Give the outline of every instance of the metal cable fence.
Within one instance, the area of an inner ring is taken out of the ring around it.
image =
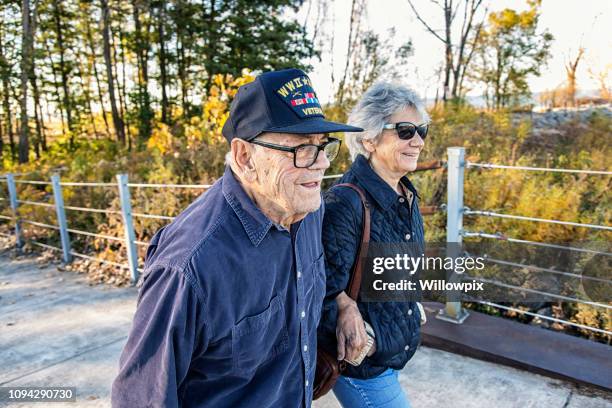
[[[474,210],[463,205],[465,169],[471,168],[484,169],[497,169],[509,171],[545,172],[556,173],[581,174],[592,176],[611,176],[612,172],[586,169],[572,169],[501,165],[490,163],[476,163],[465,160],[465,148],[449,148],[447,199],[447,242],[462,243],[462,238],[482,238],[486,240],[502,241],[532,247],[607,257],[612,256],[611,252],[607,250],[585,248],[569,245],[562,245],[510,237],[500,232],[493,233],[469,231],[464,228],[464,216],[477,217],[487,217],[556,225],[602,231],[606,233],[612,231],[612,226],[534,217],[523,215],[508,214],[482,209]],[[608,275],[602,277],[594,276],[586,276],[575,271],[565,271],[548,267],[526,264],[524,260],[519,261],[493,258],[484,254],[484,260],[488,263],[538,274],[546,274],[585,281],[592,281],[599,285],[612,285],[612,277]],[[574,296],[570,296],[511,284],[498,279],[467,275],[464,277],[512,291],[543,296],[566,303],[581,304],[605,310],[607,314],[612,307],[612,302],[593,301]],[[465,295],[464,301],[485,305],[496,309],[509,311],[605,335],[612,335],[611,331],[562,319],[555,318],[535,312],[526,311],[518,307],[506,305]],[[469,315],[461,301],[455,301],[447,303],[438,317],[454,323],[462,323]]]

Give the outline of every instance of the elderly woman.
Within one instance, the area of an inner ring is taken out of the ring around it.
[[[325,195],[326,210],[323,227],[323,242],[325,250],[327,287],[323,313],[319,329],[319,341],[325,348],[337,350],[339,360],[356,360],[367,343],[364,320],[374,329],[374,343],[359,366],[348,365],[332,390],[343,407],[357,408],[362,407],[409,407],[409,402],[398,381],[398,371],[404,367],[419,346],[422,309],[416,302],[355,302],[345,293],[361,237],[362,219],[362,205],[357,192],[345,187],[332,187]],[[419,197],[415,188],[405,175],[415,170],[427,134],[429,118],[422,103],[413,91],[401,85],[386,83],[378,83],[369,88],[350,115],[349,123],[364,128],[363,132],[345,136],[353,164],[338,183],[352,183],[360,187],[365,193],[370,206],[371,220],[371,242],[386,243],[411,242],[423,245],[424,235],[423,223],[418,204]]]

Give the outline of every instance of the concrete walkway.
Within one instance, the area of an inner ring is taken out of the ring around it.
[[[127,336],[135,306],[136,288],[117,289],[105,286],[90,287],[82,276],[69,272],[60,272],[53,266],[40,267],[31,257],[13,260],[0,253],[0,386],[75,386],[77,390],[77,403],[53,404],[13,404],[9,406],[96,407],[110,407],[110,385],[117,369],[118,358]],[[400,378],[414,408],[520,407],[589,408],[612,407],[612,396],[608,393],[587,389],[579,389],[566,383],[514,369],[496,365],[428,348],[422,347],[402,372]],[[314,403],[316,408],[340,407],[332,394]]]

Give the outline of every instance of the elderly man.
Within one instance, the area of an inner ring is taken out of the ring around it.
[[[230,143],[229,164],[222,178],[152,239],[147,254],[145,275],[131,332],[120,361],[120,370],[112,389],[112,402],[115,407],[307,407],[311,406],[316,357],[316,331],[325,290],[325,275],[321,237],[322,213],[320,189],[324,172],[337,154],[340,142],[327,134],[342,131],[357,131],[361,129],[325,120],[309,78],[300,70],[291,69],[261,74],[255,81],[239,88],[222,133]]]

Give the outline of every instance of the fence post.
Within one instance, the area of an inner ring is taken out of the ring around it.
[[[6,174],[9,197],[9,201],[15,223],[15,235],[17,249],[23,247],[23,243],[20,224],[18,216],[18,203],[17,192],[14,178],[14,174]]]
[[[455,257],[460,255],[459,251],[462,240],[463,214],[464,202],[463,204],[465,159],[465,148],[461,147],[451,147],[447,149],[448,158],[447,165],[448,176],[447,193],[447,240],[448,256]],[[440,319],[454,323],[461,324],[470,314],[463,308],[461,301],[447,301],[444,309],[440,310],[437,316]],[[455,279],[461,276],[454,274]]]
[[[132,213],[129,189],[128,184],[128,178],[127,174],[119,174],[117,176],[121,205],[121,209],[123,218],[127,251],[129,268],[131,275],[131,279],[133,284],[137,282],[138,278],[138,258],[135,240],[135,234],[132,219]]]
[[[53,190],[55,206],[62,247],[64,263],[70,263],[72,259],[71,250],[71,244],[67,226],[63,197],[62,188],[60,184],[60,176],[57,174],[53,174],[51,179]]]

